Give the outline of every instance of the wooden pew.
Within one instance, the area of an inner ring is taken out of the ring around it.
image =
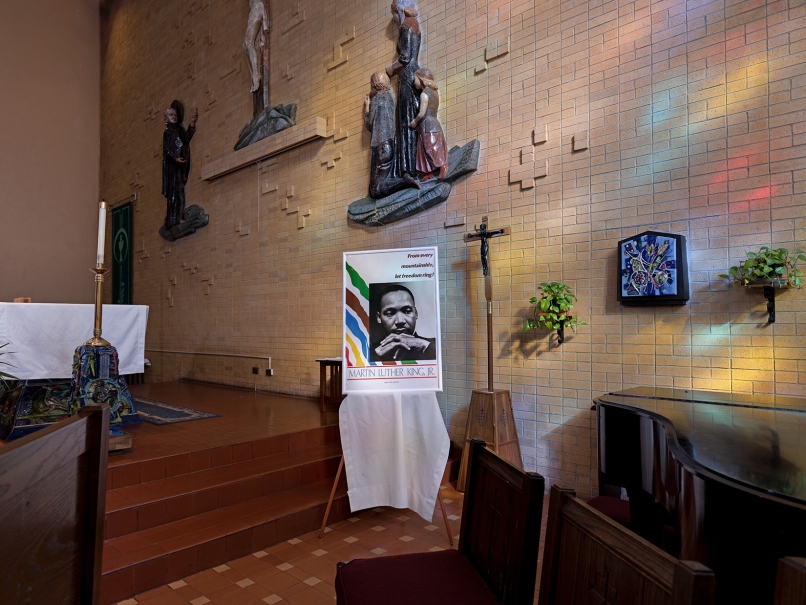
[[[559,488],[555,484],[551,490],[539,600],[539,605],[571,605],[617,603],[621,605],[711,605],[714,600],[715,578],[710,569],[697,562],[677,560],[577,498],[572,490]]]
[[[0,553],[0,604],[29,605],[95,605],[99,603],[103,543],[109,422],[109,408],[92,404],[81,409],[78,416],[63,421],[0,448],[0,526],[2,533]]]
[[[336,580],[337,605],[522,605],[533,605],[544,488],[544,478],[538,474],[526,473],[487,449],[483,441],[473,440],[467,443],[470,448],[470,466],[463,508],[458,551],[450,550],[356,560],[338,565]]]
[[[776,582],[775,605],[806,605],[806,558],[787,557],[779,560]]]

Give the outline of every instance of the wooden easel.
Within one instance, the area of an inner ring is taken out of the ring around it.
[[[484,390],[474,390],[472,393],[466,428],[465,439],[457,484],[457,491],[464,492],[467,475],[469,450],[468,443],[471,438],[483,439],[494,452],[519,468],[523,468],[509,390],[494,390],[492,311],[492,278],[490,274],[488,262],[488,239],[509,235],[511,230],[507,227],[489,231],[487,225],[488,217],[484,216],[481,224],[474,232],[464,236],[465,242],[481,241],[481,254],[485,283],[485,296],[487,304],[487,343],[488,365],[488,388]]]
[[[323,537],[336,491],[344,466],[344,457],[342,454],[328,502],[319,534],[320,539]],[[454,544],[453,538],[443,501],[440,491],[438,489],[437,498],[442,514],[449,542],[452,547]]]

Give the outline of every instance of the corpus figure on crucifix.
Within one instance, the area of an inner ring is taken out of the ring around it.
[[[250,90],[253,101],[252,117],[244,126],[239,133],[234,149],[239,150],[296,124],[296,104],[270,106],[270,75],[269,70],[270,60],[271,9],[268,0],[249,0],[249,15],[243,45],[250,76]]]
[[[475,232],[464,236],[466,242],[477,240],[481,240],[481,248],[480,253],[484,277],[489,277],[489,246],[488,239],[509,234],[509,227],[488,231],[487,220],[489,219],[485,216],[481,225],[475,228]],[[488,297],[488,302],[492,299]]]
[[[254,93],[260,88],[261,78],[261,69],[263,46],[268,43],[267,39],[269,27],[267,12],[263,0],[250,0],[250,9],[245,37],[243,45],[247,58],[251,79],[251,86],[250,91]]]
[[[481,259],[483,270],[483,275],[486,276],[489,274],[488,257],[489,249],[487,227],[486,222],[483,222],[478,231],[481,242]]]

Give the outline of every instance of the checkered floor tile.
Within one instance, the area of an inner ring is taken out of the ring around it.
[[[312,605],[330,605],[335,603],[335,576],[337,563],[359,558],[451,549],[445,532],[443,519],[437,506],[432,520],[424,520],[411,511],[387,508],[372,509],[329,527],[330,531],[320,540],[317,532],[309,533],[215,568],[209,569],[119,603],[116,605],[224,605],[234,603],[281,605],[297,603]],[[454,535],[454,549],[458,543],[463,496],[450,486],[442,490],[451,530]]]

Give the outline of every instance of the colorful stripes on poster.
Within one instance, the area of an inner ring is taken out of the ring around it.
[[[345,262],[345,268],[350,278],[346,286],[345,297],[345,358],[348,366],[358,367],[371,365],[369,361],[369,289],[365,281],[349,264]]]

